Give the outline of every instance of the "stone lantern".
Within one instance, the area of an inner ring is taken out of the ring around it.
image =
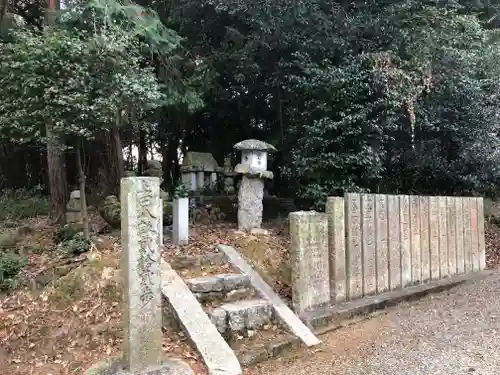
[[[273,146],[262,141],[251,139],[238,142],[233,148],[242,152],[241,163],[236,165],[234,169],[236,173],[242,174],[242,178],[239,189],[238,196],[238,225],[240,229],[249,231],[255,228],[261,228],[263,207],[264,183],[264,179],[273,179],[273,173],[267,170],[267,161],[268,153],[277,150]]]

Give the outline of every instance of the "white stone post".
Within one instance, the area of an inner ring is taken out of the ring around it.
[[[196,176],[196,190],[203,190],[205,187],[205,172],[203,171],[198,171]]]
[[[128,177],[121,180],[121,226],[122,256],[122,267],[124,279],[124,357],[123,357],[125,369],[131,373],[135,373],[147,368],[160,365],[163,359],[162,342],[162,308],[160,267],[161,225],[162,209],[160,195],[160,179],[156,177]]]
[[[173,244],[180,245],[187,244],[189,240],[189,197],[184,197],[182,198],[177,198],[173,200]]]

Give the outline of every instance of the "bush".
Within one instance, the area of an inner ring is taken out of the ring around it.
[[[13,253],[0,253],[0,291],[8,291],[14,288],[18,285],[18,281],[17,277],[22,268],[27,264],[27,258],[17,254]]]
[[[42,195],[40,189],[27,190],[23,189],[17,189],[15,190],[4,190],[0,195],[0,221],[9,220],[17,220],[30,217],[34,217],[42,215],[48,215],[50,208],[50,202],[48,198]]]

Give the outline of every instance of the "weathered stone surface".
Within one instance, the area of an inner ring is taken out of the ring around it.
[[[457,264],[457,273],[462,275],[465,271],[465,261],[464,238],[464,223],[463,202],[463,198],[455,198],[456,222],[456,242]]]
[[[215,308],[208,312],[208,316],[209,316],[212,322],[220,333],[224,335],[227,330],[228,326],[227,317],[227,312],[225,309],[218,307],[219,308]]]
[[[485,218],[484,213],[484,202],[483,198],[476,198],[477,200],[478,229],[479,242],[478,246],[479,260],[479,270],[483,270],[486,269],[485,244],[485,233],[484,222]]]
[[[447,202],[446,197],[442,197],[438,197],[439,223],[439,256],[440,278],[444,278],[449,276],[448,253],[448,240],[447,217],[447,208],[446,204]]]
[[[261,228],[262,220],[263,202],[262,204],[264,189],[264,184],[262,179],[254,178],[249,178],[243,175],[238,194],[238,223],[239,229],[246,230],[250,230],[254,228]]]
[[[447,197],[447,219],[448,241],[448,262],[449,274],[452,276],[457,274],[457,249],[456,244],[457,240],[456,231],[456,203],[455,205],[456,198],[452,197]]]
[[[173,201],[173,219],[172,226],[173,224],[172,235],[173,243],[179,245],[183,245],[188,243],[189,239],[189,198],[178,198]]]
[[[411,284],[411,253],[410,230],[410,220],[409,197],[408,195],[399,195],[400,205],[400,220],[401,242],[401,281],[403,287],[407,286]]]
[[[224,289],[224,284],[222,279],[216,276],[203,276],[201,277],[193,278],[186,281],[186,283],[190,289],[194,293],[201,293],[218,292],[222,292]]]
[[[112,357],[104,361],[95,365],[84,372],[84,375],[194,375],[193,371],[185,361],[164,358],[160,365],[141,370],[141,371],[132,373],[124,369],[123,368],[123,362],[121,357]]]
[[[361,203],[360,194],[350,193],[345,194],[346,216],[347,248],[346,256],[348,288],[348,299],[354,299],[362,297],[363,291],[363,261],[362,254]]]
[[[234,266],[236,266],[242,272],[248,275],[253,288],[259,292],[265,299],[271,303],[275,313],[289,329],[294,334],[302,340],[308,347],[318,345],[321,341],[317,339],[315,335],[311,331],[293,312],[281,299],[274,291],[250,265],[233,247],[225,245],[218,245],[218,249],[226,255]]]
[[[421,251],[421,278],[422,282],[428,281],[431,277],[430,266],[430,238],[429,207],[429,197],[420,196],[419,199],[420,227]]]
[[[376,243],[377,269],[377,292],[381,293],[389,290],[389,262],[388,239],[388,218],[387,195],[377,194],[375,196],[375,211],[376,229],[375,233]]]
[[[242,375],[241,367],[234,353],[227,343],[221,335],[217,327],[203,310],[201,306],[182,279],[164,260],[161,264],[162,270],[162,292],[166,298],[171,307],[175,312],[184,331],[198,351],[203,359],[208,369],[210,374],[225,375]]]
[[[252,139],[248,139],[239,142],[234,145],[234,149],[239,150],[248,150],[269,151],[277,151],[275,147],[265,142],[258,140]]]
[[[436,280],[440,278],[439,253],[439,214],[438,197],[432,196],[434,197],[429,197],[429,222],[430,231],[429,235],[430,241],[430,257],[431,279]]]
[[[421,239],[420,220],[419,196],[410,196],[410,232],[411,254],[411,280],[412,284],[416,284],[422,282],[421,257]]]
[[[270,303],[265,300],[245,300],[223,305],[221,308],[227,312],[229,329],[233,331],[240,331],[244,329],[256,329],[260,328],[266,324],[269,323],[272,318],[272,308]]]
[[[325,210],[328,217],[328,240],[330,264],[330,288],[331,302],[342,302],[346,300],[346,257],[345,234],[345,205],[343,197],[328,197]]]
[[[471,215],[471,248],[472,258],[471,262],[473,271],[479,271],[479,243],[478,228],[478,224],[477,203],[476,198],[468,198]]]
[[[330,298],[329,262],[328,245],[328,218],[326,214],[318,213],[313,211],[307,212],[302,211],[300,212],[294,212],[289,215],[291,244],[290,257],[292,272],[292,299],[295,312],[299,314],[329,304]]]
[[[388,226],[389,261],[390,289],[392,290],[401,287],[401,242],[400,221],[399,217],[400,213],[398,196],[394,195],[387,196],[388,210],[388,217],[389,221]]]
[[[124,362],[127,370],[131,372],[137,372],[152,366],[160,365],[163,359],[162,342],[162,325],[160,263],[160,235],[159,231],[161,216],[161,207],[159,193],[160,179],[152,177],[131,177],[121,179],[121,236],[123,252],[122,259],[122,266],[124,277],[124,324],[125,328],[124,341]]]
[[[377,280],[376,275],[375,231],[375,209],[374,194],[361,194],[362,238],[362,247],[363,269],[363,295],[371,295],[376,293]]]
[[[467,273],[473,271],[472,260],[472,255],[471,232],[471,216],[470,203],[469,198],[463,196],[462,200],[463,218],[463,231],[464,231],[463,235],[464,257],[464,272]]]
[[[221,274],[217,276],[222,279],[222,281],[224,286],[224,290],[227,292],[235,290],[241,288],[249,287],[251,286],[250,281],[247,275],[243,274]]]
[[[211,153],[189,151],[185,155],[183,159],[182,167],[182,171],[192,170],[195,171],[214,171],[219,167],[215,159]]]

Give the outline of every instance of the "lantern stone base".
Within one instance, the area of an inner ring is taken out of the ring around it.
[[[263,204],[264,182],[262,179],[254,178],[249,178],[243,175],[239,188],[238,199],[238,225],[240,230],[245,230],[249,231],[255,228],[261,228],[262,220]]]
[[[99,363],[86,371],[83,375],[194,375],[193,371],[184,361],[170,359],[166,359],[164,363],[156,367],[153,367],[132,373],[123,369],[122,362],[120,357],[112,357],[107,360]]]

